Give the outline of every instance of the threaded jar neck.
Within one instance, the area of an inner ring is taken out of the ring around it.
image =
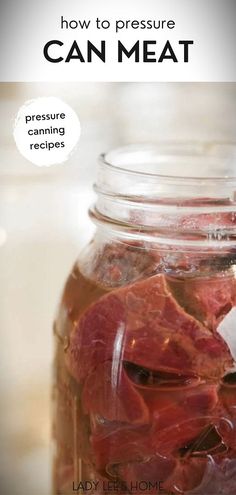
[[[90,212],[92,219],[103,228],[118,232],[122,235],[133,237],[143,236],[148,240],[155,239],[162,243],[173,243],[179,245],[184,242],[185,246],[217,247],[228,249],[236,245],[236,145],[199,144],[183,143],[185,144],[164,144],[152,146],[148,145],[129,146],[112,151],[100,156],[97,182],[95,188],[97,199],[95,206]]]

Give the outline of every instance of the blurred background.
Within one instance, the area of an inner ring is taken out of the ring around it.
[[[117,146],[130,143],[166,141],[199,141],[236,142],[236,84],[226,83],[82,83],[50,84],[20,83],[4,84],[0,86],[0,134],[1,148],[0,171],[0,269],[1,273],[0,292],[1,345],[0,364],[1,379],[0,438],[0,471],[2,495],[51,495],[50,484],[51,458],[52,450],[50,442],[50,382],[53,353],[52,324],[56,308],[65,279],[80,250],[90,238],[94,228],[87,217],[87,208],[95,199],[91,188],[96,176],[96,159],[100,153]],[[12,133],[14,121],[19,108],[25,101],[40,96],[58,96],[71,105],[80,117],[82,132],[80,142],[76,151],[66,163],[48,168],[35,166],[23,158],[16,148]]]

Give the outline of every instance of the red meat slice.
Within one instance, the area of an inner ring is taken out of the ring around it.
[[[125,320],[125,309],[121,301],[111,292],[107,297],[103,297],[89,308],[80,319],[73,331],[70,337],[70,344],[66,354],[66,362],[71,373],[79,382],[83,381],[88,375],[91,372],[95,369],[98,364],[111,359],[113,352],[113,347],[118,330]]]
[[[70,372],[83,387],[82,406],[85,412],[90,416],[91,426],[91,456],[98,472],[102,475],[118,475],[121,463],[142,462],[158,454],[171,460],[181,457],[181,449],[198,437],[209,422],[209,418],[217,404],[216,385],[233,362],[227,345],[218,333],[214,333],[188,313],[175,300],[163,275],[157,275],[147,279],[113,291],[103,296],[85,311],[74,328],[70,338],[70,344],[66,354],[66,363]],[[182,462],[175,475],[182,487],[187,486],[187,474]],[[150,373],[151,379],[140,383],[134,373],[132,366]],[[194,484],[201,482],[203,462],[196,461],[196,470]],[[173,466],[167,469],[166,480],[171,474]],[[130,479],[131,475],[126,465],[126,479]],[[209,378],[213,384],[204,384]]]
[[[123,368],[122,361],[117,370],[116,363],[108,361],[99,365],[88,377],[85,382],[83,390],[82,402],[85,413],[100,415],[103,418],[110,421],[115,421],[126,422],[134,424],[144,424],[148,422],[149,418],[149,411],[141,395],[135,389],[133,385],[128,378]]]
[[[117,467],[121,464],[131,462],[141,462],[145,459],[155,454],[155,451],[150,444],[150,436],[151,432],[150,425],[132,427],[132,426],[126,424],[110,422],[105,422],[103,426],[99,425],[97,433],[92,433],[91,438],[91,444],[94,455],[94,460],[97,470],[101,473],[105,473],[113,476],[117,476]],[[96,426],[91,429],[95,431]]]
[[[201,434],[203,428],[209,424],[209,416],[216,405],[218,400],[215,385],[201,385],[189,387],[185,390],[170,391],[151,387],[151,390],[143,386],[139,387],[126,376],[126,370],[119,373],[120,380],[113,390],[111,383],[112,371],[110,362],[101,365],[91,374],[85,382],[82,401],[85,412],[89,414],[92,419],[92,434],[91,439],[94,447],[95,463],[100,470],[105,471],[108,466],[124,462],[124,455],[128,455],[128,460],[134,459],[138,456],[150,456],[157,452],[168,458],[174,454],[178,454],[181,448]],[[138,427],[136,431],[133,427],[143,423],[143,427]]]
[[[132,424],[116,423],[104,420],[98,426],[93,421],[91,439],[95,460],[96,467],[103,472],[111,469],[115,470],[118,464],[143,460],[158,453],[160,456],[169,460],[182,456],[187,446],[192,451],[197,449],[198,443],[196,439],[200,438],[203,432],[209,425],[209,418],[217,401],[215,391],[212,386],[205,387],[200,394],[196,395],[200,403],[205,401],[205,408],[201,406],[199,411],[197,408],[193,410],[188,404],[193,396],[193,392],[187,397],[183,397],[182,403],[177,401],[177,397],[172,398],[171,394],[164,394],[163,398],[161,393],[153,393],[156,401],[149,402],[146,397],[145,401],[150,411],[150,425],[136,426]],[[90,413],[93,407],[89,403]]]
[[[227,276],[196,278],[187,277],[183,278],[167,277],[167,282],[174,296],[179,303],[186,311],[214,331],[220,322],[232,308],[236,303],[236,280],[234,276],[225,275]]]
[[[119,473],[129,486],[132,482],[133,486],[136,480],[140,483],[140,489],[136,493],[139,495],[143,492],[141,487],[146,486],[141,482],[151,483],[155,486],[156,482],[159,489],[148,490],[148,493],[152,494],[171,493],[176,493],[180,494],[198,487],[201,483],[203,477],[208,463],[207,459],[191,459],[186,462],[185,460],[177,461],[173,459],[168,459],[157,455],[143,463],[135,463],[119,466]]]
[[[170,477],[174,470],[176,466],[176,460],[172,458],[173,459],[168,459],[159,455],[155,455],[147,460],[143,462],[136,462],[124,464],[120,464],[118,467],[118,472],[120,477],[125,480],[128,488],[135,487],[135,493],[140,494],[146,486],[149,494],[155,494],[162,493],[166,487],[166,480]]]
[[[172,473],[172,476],[167,480],[166,485],[166,490],[174,490],[174,493],[179,494],[189,493],[195,489],[200,488],[205,472],[206,474],[207,466],[209,463],[209,459],[205,458],[193,458],[185,460],[179,460],[175,469]],[[205,491],[201,493],[206,493]]]
[[[167,285],[163,275],[157,275],[143,281],[116,290],[102,297],[89,308],[85,312],[71,334],[69,347],[66,354],[67,366],[76,379],[81,381],[101,363],[108,360],[119,361],[123,360],[156,370],[179,371],[183,373],[193,373],[199,376],[210,377],[221,377],[226,368],[232,366],[232,359],[228,347],[218,333],[214,335],[198,321],[184,311],[174,299]]]
[[[198,450],[198,444],[202,435],[202,432],[206,430],[209,426],[210,416],[201,418],[197,410],[196,409],[192,415],[189,411],[186,412],[184,407],[173,407],[168,411],[166,411],[166,415],[160,418],[160,422],[156,425],[156,430],[153,431],[152,443],[156,450],[160,455],[169,457],[173,455],[178,458],[188,454],[189,452],[193,453]],[[216,446],[218,447],[220,443],[220,439],[217,438]],[[160,424],[164,424],[162,431]],[[205,451],[208,450],[206,446]]]

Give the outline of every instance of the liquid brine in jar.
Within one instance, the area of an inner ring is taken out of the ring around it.
[[[56,347],[53,395],[54,405],[53,431],[55,446],[54,473],[54,495],[70,495],[74,493],[109,494],[145,494],[234,495],[236,491],[236,206],[235,198],[236,178],[228,174],[223,156],[208,147],[130,147],[110,152],[100,158],[98,177],[96,185],[97,201],[89,215],[98,227],[94,237],[75,263],[64,289],[54,325]]]

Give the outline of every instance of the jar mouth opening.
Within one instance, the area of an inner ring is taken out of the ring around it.
[[[202,181],[213,182],[227,182],[236,181],[236,143],[207,143],[203,144],[188,142],[175,142],[162,143],[156,144],[145,144],[124,146],[100,155],[100,164],[113,170],[117,173],[126,174],[135,176],[152,178],[158,180],[185,182],[189,181],[197,183]]]

